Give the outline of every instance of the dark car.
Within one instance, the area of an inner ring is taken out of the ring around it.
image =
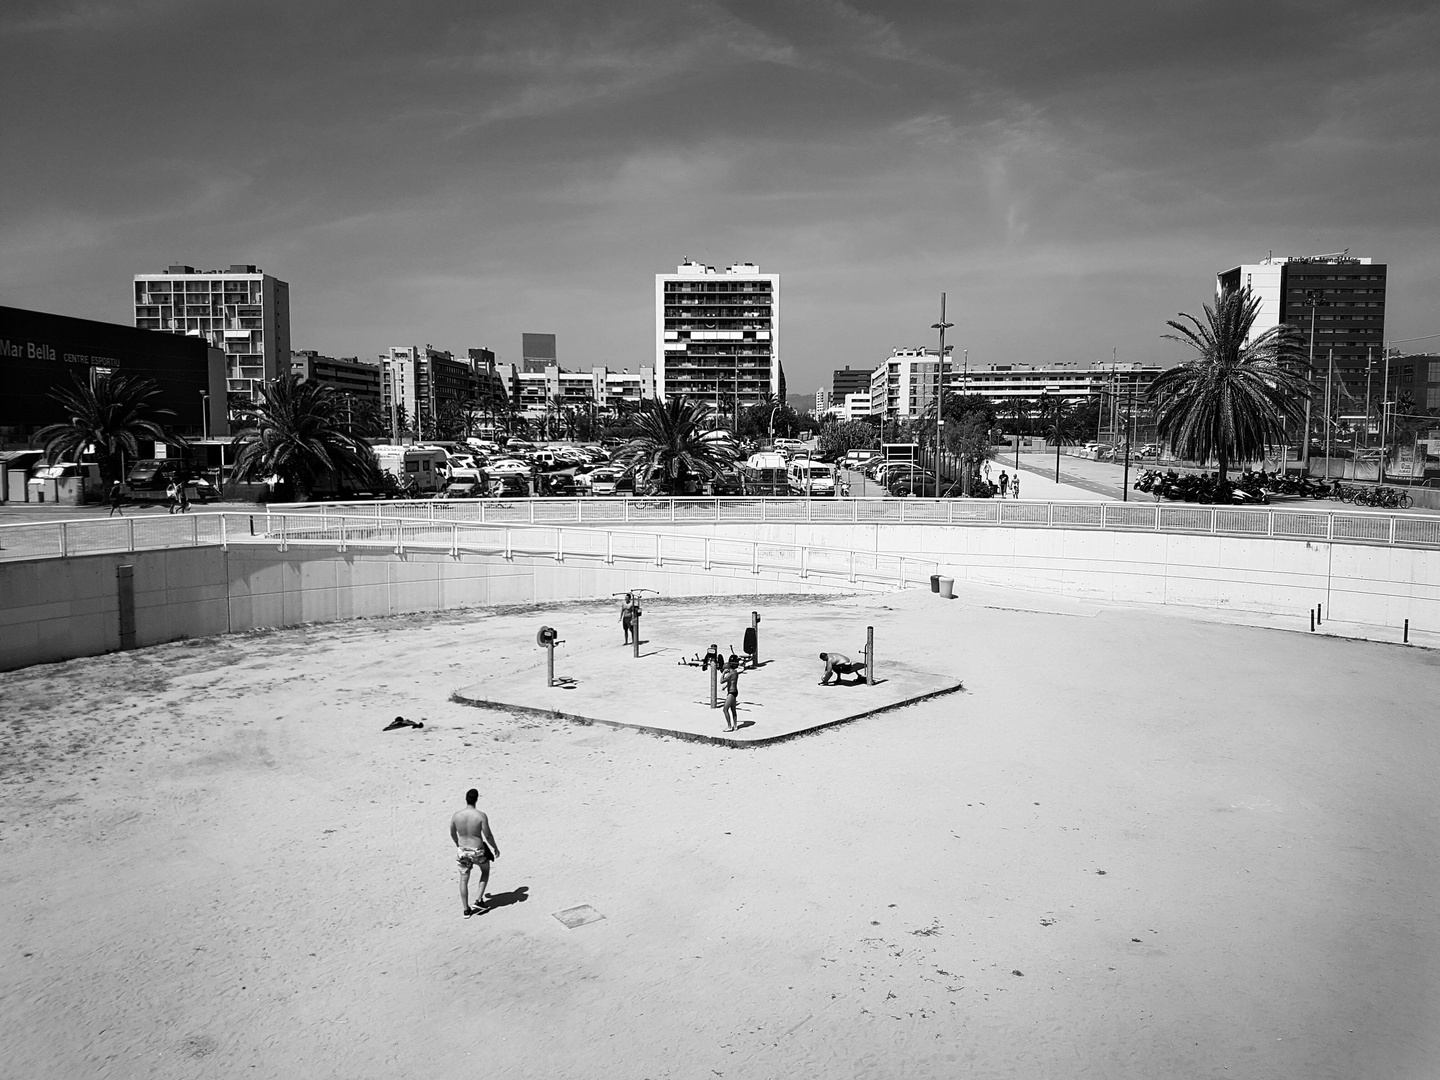
[[[126,482],[134,501],[157,501],[166,499],[170,484],[185,485],[190,479],[188,464],[183,459],[175,458],[159,459],[142,459],[135,462],[127,473]]]
[[[718,475],[710,482],[711,494],[717,496],[737,496],[745,494],[744,482],[742,477],[736,473],[726,472]]]
[[[544,485],[541,493],[559,497],[573,497],[578,493],[573,475],[566,473],[559,473],[543,478]]]

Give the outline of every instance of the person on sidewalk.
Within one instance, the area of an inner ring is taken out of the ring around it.
[[[452,818],[450,835],[456,846],[456,859],[459,869],[463,917],[467,919],[486,910],[486,893],[492,860],[498,860],[500,854],[486,814],[477,809],[478,789],[472,788],[466,792],[466,808],[456,812]],[[472,906],[469,899],[469,883],[472,869],[480,870],[480,886],[476,903]]]
[[[999,484],[1000,496],[1002,499],[1007,497],[1009,485],[1009,476],[1007,472],[1002,470],[999,477]]]
[[[1011,489],[1013,498],[1018,500],[1020,497],[1020,473],[1017,471],[1012,480]]]

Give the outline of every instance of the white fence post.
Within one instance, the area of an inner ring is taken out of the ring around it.
[[[658,568],[663,565],[662,556],[662,544],[663,534],[657,533],[655,536],[655,564]]]
[[[708,571],[711,569],[711,541],[709,537],[703,539],[704,569]]]
[[[451,529],[452,534],[451,539],[450,555],[453,557],[458,557],[458,523],[452,522]]]
[[[752,574],[758,575],[759,571],[759,559],[758,554],[759,546],[759,542],[752,542]]]
[[[132,553],[136,550],[135,545],[135,520],[133,517],[128,520],[128,543],[127,550]]]
[[[68,556],[68,525],[61,521],[59,531],[59,553],[62,558]]]
[[[228,550],[228,514],[223,512],[219,515],[220,519],[220,545],[223,550]]]
[[[608,565],[613,565],[614,561],[613,550],[613,532],[607,529],[606,534],[606,551],[605,560]]]
[[[855,552],[853,548],[849,551],[849,580],[852,584],[856,581],[855,568]]]
[[[556,543],[555,544],[555,562],[563,562],[563,528],[557,528],[555,532]]]

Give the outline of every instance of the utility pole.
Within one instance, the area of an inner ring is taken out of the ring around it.
[[[1367,347],[1366,409],[1365,418],[1365,433],[1368,450],[1371,442],[1371,416],[1372,394],[1373,352],[1373,347]]]
[[[943,409],[943,371],[945,355],[945,331],[955,324],[946,321],[946,293],[941,293],[941,312],[940,321],[936,324],[932,324],[932,328],[939,330],[939,352],[937,362],[936,424],[935,431],[935,498],[940,498],[940,452]]]
[[[1122,501],[1128,501],[1128,492],[1129,488],[1128,479],[1130,464],[1130,452],[1133,439],[1133,429],[1134,409],[1133,405],[1134,389],[1134,383],[1132,379],[1128,388],[1125,421],[1125,449],[1124,472],[1122,484]]]
[[[1301,455],[1301,476],[1308,474],[1310,455],[1310,437],[1312,421],[1312,412],[1311,395],[1307,392],[1313,381],[1314,349],[1315,343],[1317,308],[1329,304],[1321,290],[1307,290],[1303,304],[1311,309],[1311,324],[1309,350],[1306,375],[1307,393],[1305,405],[1303,440]]]
[[[1383,357],[1384,369],[1382,397],[1382,413],[1380,423],[1380,440],[1377,479],[1378,485],[1383,485],[1385,481],[1385,471],[1386,455],[1388,447],[1387,440],[1387,426],[1389,401],[1388,396],[1388,387],[1390,367],[1390,359],[1388,343],[1384,343],[1383,348]]]

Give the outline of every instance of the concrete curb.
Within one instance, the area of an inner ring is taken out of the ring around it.
[[[793,731],[761,738],[737,739],[673,729],[610,720],[557,710],[533,707],[486,699],[465,697],[459,690],[452,692],[449,701],[473,707],[506,711],[522,715],[551,719],[561,719],[588,726],[597,724],[618,729],[629,729],[657,736],[735,748],[747,748],[772,745],[812,734],[822,730],[895,710],[928,700],[964,690],[963,681],[909,698]]]

